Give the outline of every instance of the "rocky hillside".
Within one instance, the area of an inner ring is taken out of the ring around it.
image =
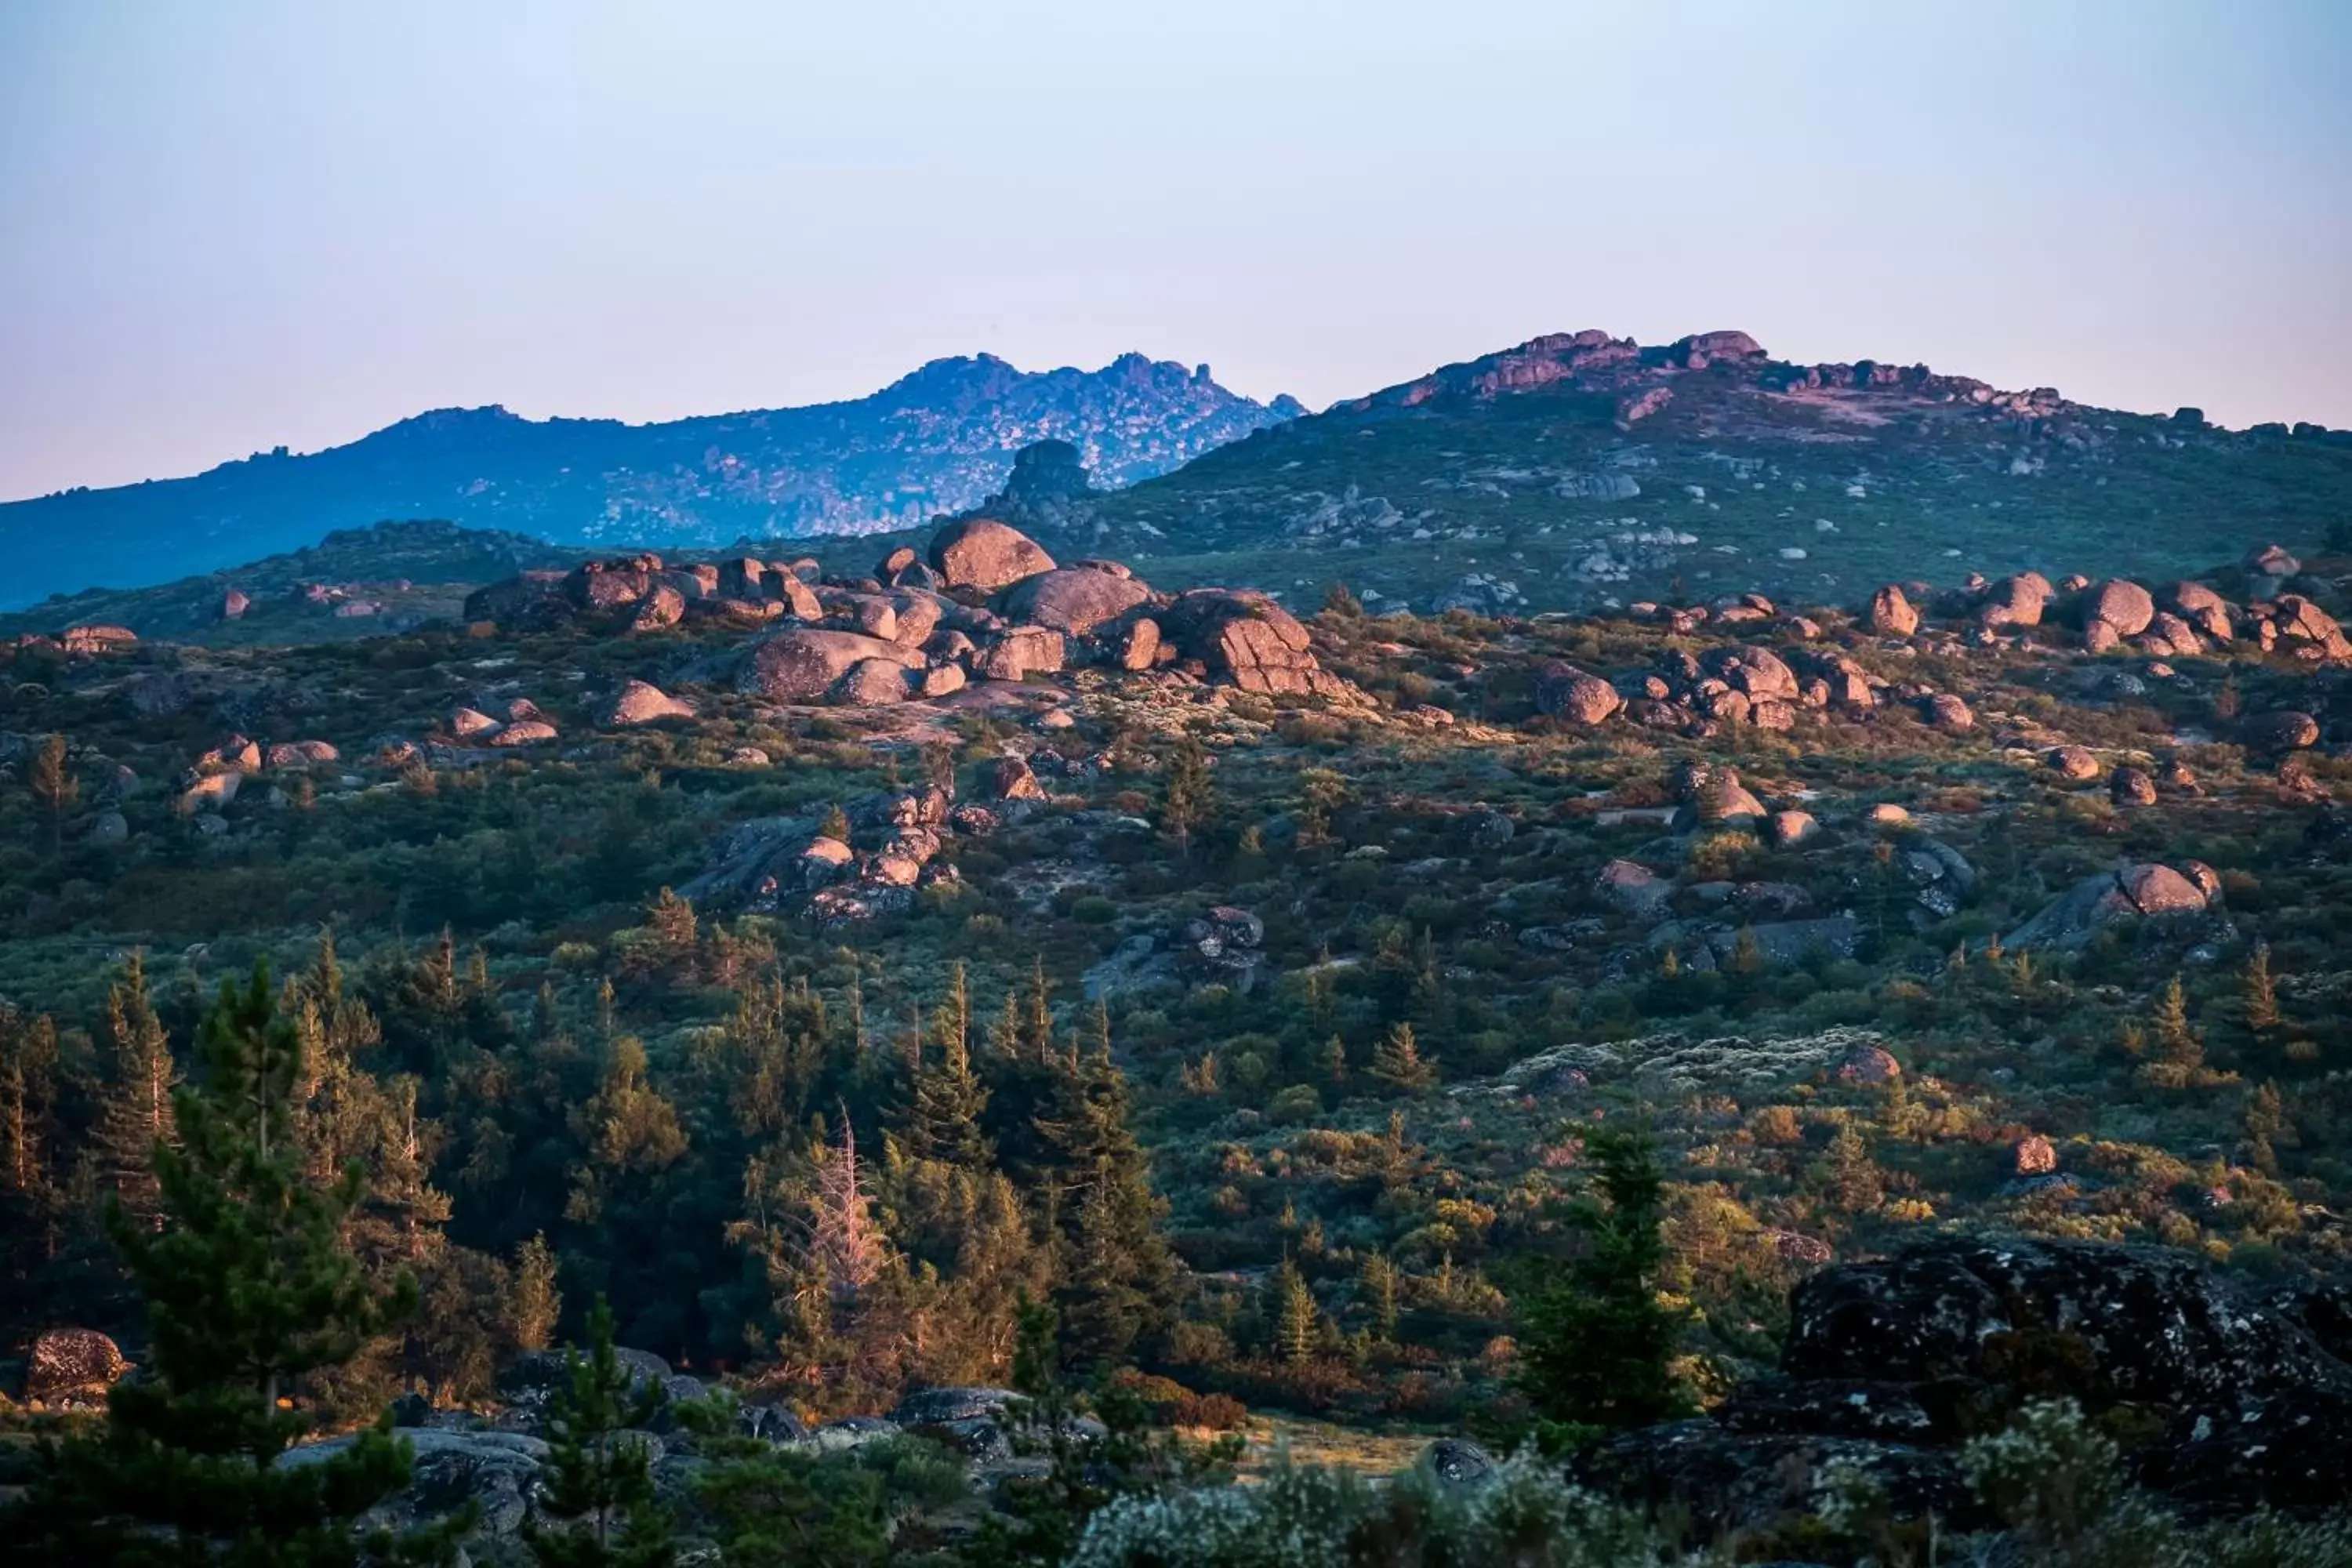
[[[98,490],[80,489],[0,506],[0,533],[12,566],[0,605],[23,604],[53,593],[148,584],[315,542],[329,531],[392,518],[435,517],[566,542],[714,546],[731,540],[862,532],[910,524],[971,506],[1002,483],[1015,448],[1046,437],[1071,440],[1106,482],[1129,484],[1301,412],[1289,398],[1264,405],[1219,387],[1207,372],[1129,353],[1098,371],[1023,372],[992,355],[937,360],[866,398],[807,407],[751,411],[642,426],[596,419],[528,420],[498,406],[427,412],[347,445],[313,454],[264,453],[188,478]]]
[[[75,626],[110,625],[126,628],[145,638],[223,645],[321,643],[409,629],[428,620],[454,618],[470,589],[523,569],[568,567],[584,553],[502,531],[467,529],[442,521],[419,521],[336,531],[313,545],[226,569],[142,588],[93,590],[55,596],[15,616],[0,616],[0,636],[61,632]]]
[[[2009,393],[1968,377],[1872,362],[1806,365],[1775,358],[1744,332],[1708,332],[1657,347],[1584,331],[1540,338],[1268,430],[1089,506],[1048,544],[1150,561],[1155,574],[1179,581],[1213,558],[1226,580],[1298,594],[1342,579],[1379,602],[1492,612],[1575,608],[1665,595],[1677,581],[1701,595],[1729,585],[1807,600],[1847,598],[1856,588],[1936,570],[1995,577],[2023,570],[2173,576],[2273,538],[2308,552],[2352,518],[2352,434],[2302,425],[2226,432],[2188,408],[2161,417],[2086,406],[2047,388]]]

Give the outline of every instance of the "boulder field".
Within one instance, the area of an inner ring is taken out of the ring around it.
[[[584,563],[568,573],[528,572],[475,592],[464,608],[469,621],[530,628],[601,622],[618,633],[653,634],[681,626],[741,626],[755,633],[740,648],[734,680],[740,690],[786,703],[866,708],[943,698],[978,682],[1014,683],[1087,667],[1175,682],[1219,684],[1247,692],[1361,701],[1360,692],[1320,666],[1305,626],[1268,594],[1213,586],[1164,595],[1117,561],[1086,560],[1066,566],[1018,530],[994,518],[972,517],[944,525],[919,555],[911,547],[892,550],[868,579],[818,578],[815,562],[763,562],[747,557],[709,563],[667,563],[653,553]],[[674,716],[649,688],[632,696],[619,723]]]

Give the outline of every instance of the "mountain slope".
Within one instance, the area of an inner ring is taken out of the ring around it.
[[[1218,578],[1297,593],[1337,579],[1422,606],[1560,610],[1610,599],[1761,588],[1808,602],[1845,600],[1886,580],[2021,570],[2173,575],[2271,539],[2309,549],[2352,515],[2352,435],[2305,426],[2224,432],[2194,414],[2154,417],[2076,405],[2049,389],[2008,394],[1967,378],[1880,363],[1801,365],[1773,359],[1743,332],[1716,332],[1654,348],[1591,331],[1541,338],[1253,436],[1165,476],[1089,503],[1052,544],[1150,561],[1153,577],[1181,582],[1213,556]]]
[[[0,504],[0,543],[13,563],[0,606],[23,605],[52,593],[154,584],[315,542],[331,531],[392,518],[428,517],[579,543],[717,545],[740,537],[789,537],[903,527],[976,503],[1005,478],[1015,448],[1045,437],[1072,440],[1103,480],[1132,483],[1300,411],[1287,397],[1265,406],[1220,387],[1207,373],[1129,353],[1100,370],[1024,373],[992,356],[936,360],[867,398],[800,408],[754,411],[641,426],[591,419],[526,420],[499,407],[430,412],[316,455],[263,454],[187,478]]]

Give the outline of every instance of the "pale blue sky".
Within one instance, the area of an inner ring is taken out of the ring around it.
[[[1787,358],[1909,361],[2127,407],[2352,423],[2352,0],[1790,4],[1226,3],[945,4],[284,4],[250,0],[0,0],[0,498],[187,471],[279,443],[311,450],[429,406],[502,402],[520,412],[650,418],[863,395],[927,358],[987,349],[1026,367],[1100,363],[1125,349],[1212,365],[1227,385],[1324,404],[1544,331],[1599,326],[1649,341],[1736,326]]]

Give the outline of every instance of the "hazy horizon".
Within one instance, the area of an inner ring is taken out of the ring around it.
[[[709,4],[649,14],[603,6],[427,5],[374,16],[253,2],[177,11],[102,3],[0,12],[0,500],[185,474],[278,445],[316,451],[429,408],[501,404],[520,415],[657,419],[858,398],[936,358],[992,352],[1025,370],[1099,366],[1127,350],[1195,364],[1261,402],[1287,392],[1315,408],[1545,332],[1596,326],[1649,342],[1737,327],[1787,360],[1892,360],[2149,413],[2191,403],[2235,427],[2274,418],[2352,426],[2352,13],[2326,4],[1993,5],[1948,15],[1817,4],[1767,15],[1720,4],[1622,13],[1528,5],[1197,6],[1177,15],[1122,16],[1064,5],[842,10]]]

